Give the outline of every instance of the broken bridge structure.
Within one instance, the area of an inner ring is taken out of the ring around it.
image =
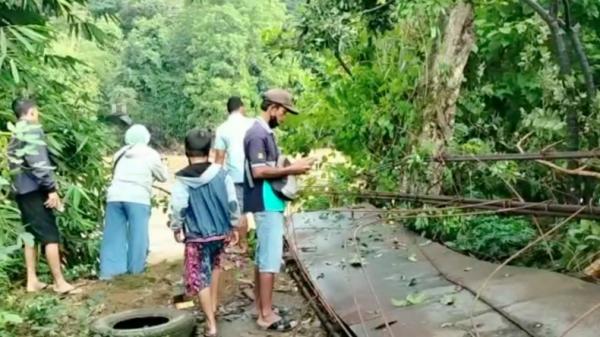
[[[342,336],[445,337],[600,337],[600,310],[596,310],[600,304],[600,286],[561,274],[536,269],[511,266],[503,267],[460,254],[440,244],[424,239],[396,223],[389,223],[371,208],[361,208],[294,214],[291,218],[287,240],[292,257],[297,267],[296,276],[305,286],[306,296],[320,308],[325,320],[331,321],[330,332]]]

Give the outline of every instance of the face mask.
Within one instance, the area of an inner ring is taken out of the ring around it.
[[[268,125],[273,129],[278,127],[279,123],[276,117],[271,116],[269,120]]]

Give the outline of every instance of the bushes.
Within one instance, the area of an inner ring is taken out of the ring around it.
[[[478,258],[494,262],[502,262],[537,238],[538,234],[535,226],[527,217],[485,215],[481,216],[465,216],[457,215],[444,218],[429,218],[421,217],[407,223],[408,227],[430,238],[441,241],[455,250],[472,255]],[[547,268],[558,271],[579,273],[596,259],[600,253],[600,226],[597,222],[585,220],[571,222],[556,234],[548,238],[547,243],[541,242],[530,249],[516,259],[513,264]],[[546,225],[542,230],[547,231],[550,227]]]
[[[531,223],[523,217],[501,217],[493,215],[487,216],[463,216],[458,215],[446,218],[419,218],[408,224],[410,228],[429,237],[443,241],[449,246],[459,251],[487,260],[497,262],[504,260],[531,242],[535,237],[535,232]]]
[[[0,62],[0,159],[0,293],[7,294],[0,299],[0,329],[2,336],[49,336],[60,330],[62,324],[58,318],[61,312],[55,296],[41,296],[31,300],[15,288],[20,288],[25,274],[24,262],[21,249],[23,241],[32,241],[31,237],[23,234],[23,227],[14,203],[9,196],[9,183],[12,173],[8,168],[8,160],[13,160],[5,155],[12,130],[8,130],[8,124],[16,122],[11,109],[11,101],[18,96],[34,97],[39,103],[42,121],[51,158],[57,169],[59,191],[66,204],[66,211],[59,215],[58,219],[63,241],[63,250],[67,276],[93,275],[97,262],[99,229],[102,216],[107,173],[103,158],[112,142],[106,127],[98,121],[97,114],[102,96],[98,88],[98,71],[84,64],[79,57],[86,52],[103,54],[94,43],[81,47],[81,40],[68,34],[69,26],[89,37],[97,37],[103,34],[97,27],[85,21],[85,13],[77,6],[77,15],[72,15],[74,1],[66,0],[63,5],[49,4],[42,9],[35,6],[24,8],[21,2],[0,3],[0,8],[9,6],[19,21],[15,22],[0,20],[0,29],[4,35],[7,31],[6,24],[11,26],[10,32],[20,32],[21,36],[17,39],[10,35],[0,42],[4,54],[0,56],[5,62]],[[42,279],[50,281],[47,265],[43,264],[38,269]],[[69,16],[69,22],[61,16]]]

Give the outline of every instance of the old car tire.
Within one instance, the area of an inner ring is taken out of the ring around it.
[[[96,320],[91,327],[92,337],[190,337],[193,333],[196,321],[193,315],[184,311],[166,308],[149,308],[147,309],[132,310],[109,315]]]

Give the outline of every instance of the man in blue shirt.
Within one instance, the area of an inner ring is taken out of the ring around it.
[[[227,107],[229,115],[228,119],[217,128],[214,147],[215,151],[215,163],[222,165],[226,163],[226,168],[234,183],[240,209],[243,209],[244,160],[245,162],[244,147],[244,137],[248,129],[254,122],[254,120],[246,117],[243,103],[240,97],[232,96],[227,103]],[[240,240],[239,243],[242,255],[247,252],[247,218],[242,214],[239,225]]]
[[[246,161],[246,173],[244,181],[244,212],[253,212],[256,223],[257,242],[255,288],[255,295],[258,314],[257,324],[264,329],[280,331],[287,331],[293,329],[298,323],[280,317],[273,309],[272,298],[275,276],[280,270],[283,252],[284,218],[285,202],[274,192],[270,181],[292,175],[299,175],[308,172],[313,164],[313,159],[305,158],[298,160],[286,167],[276,167],[280,152],[274,136],[273,129],[283,122],[288,113],[297,114],[297,110],[293,106],[291,94],[281,89],[273,89],[264,93],[261,107],[262,113],[246,133],[244,140],[244,150]]]

